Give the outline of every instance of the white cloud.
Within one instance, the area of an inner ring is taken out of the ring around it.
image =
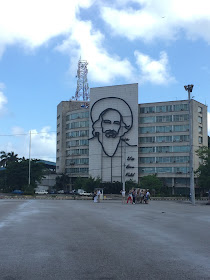
[[[56,162],[56,133],[50,131],[50,127],[46,126],[39,131],[35,129],[31,130],[31,159],[35,158],[38,159],[42,159]],[[1,144],[1,149],[5,151],[5,152],[9,152],[13,151],[18,154],[18,157],[22,157],[29,158],[30,132],[25,132],[23,128],[16,126],[11,129],[13,137],[8,137],[10,138],[4,140],[5,142]]]
[[[89,65],[89,79],[99,82],[106,83],[114,81],[116,77],[120,77],[125,79],[127,81],[132,81],[133,77],[133,68],[130,62],[126,59],[121,59],[116,55],[110,55],[103,46],[104,37],[101,32],[94,30],[90,21],[82,22],[84,21],[75,21],[72,31],[68,39],[63,42],[57,49],[61,51],[66,52],[71,56],[71,65],[74,65],[70,72],[76,73],[75,67],[80,56],[88,61]]]
[[[36,47],[41,45],[51,38],[55,36],[69,32],[78,12],[80,8],[89,8],[95,0],[77,0],[73,1],[65,0],[53,0],[55,1],[47,0],[44,1],[40,0],[21,0],[17,1],[11,0],[0,1],[1,16],[0,19],[0,49],[2,50],[5,45],[16,43],[22,43],[26,46],[32,47]]]
[[[5,105],[6,105],[8,101],[6,97],[3,92],[3,90],[5,87],[3,83],[0,83],[0,118],[6,111]]]
[[[139,66],[140,72],[140,82],[145,83],[143,82],[148,82],[148,81],[154,84],[162,85],[168,84],[175,81],[175,80],[176,79],[171,76],[170,75],[168,61],[168,57],[166,53],[161,51],[160,56],[160,60],[154,60],[150,57],[149,56],[144,54],[137,51],[135,51],[136,61],[137,65]]]
[[[209,0],[192,1],[188,0],[152,0],[148,1],[142,0],[136,0],[128,1],[124,0],[123,2],[124,6],[110,7],[101,6],[101,15],[105,22],[111,27],[115,34],[117,34],[126,37],[131,40],[136,39],[142,39],[146,41],[150,41],[154,39],[160,39],[173,40],[177,38],[182,30],[185,32],[188,39],[193,39],[202,38],[210,44],[210,35],[209,31],[210,25],[210,4]],[[139,4],[139,8],[134,9],[128,5],[132,3]],[[118,0],[116,4],[118,4]]]

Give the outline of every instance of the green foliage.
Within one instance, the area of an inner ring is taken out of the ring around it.
[[[14,152],[7,153],[3,151],[1,151],[0,154],[0,167],[5,167],[10,163],[14,162],[18,162],[19,160],[17,156],[19,155],[15,154],[14,153]]]
[[[125,182],[125,188],[126,192],[128,192],[132,189],[137,189],[138,188],[138,184],[135,182],[137,181],[135,181],[131,179]]]
[[[207,189],[209,189],[210,183],[210,148],[206,147],[201,147],[200,149],[196,151],[197,155],[198,155],[202,162],[199,167],[195,172],[198,178],[198,183],[199,187]]]
[[[56,182],[55,187],[57,191],[60,190],[68,191],[68,188],[70,187],[68,187],[70,179],[68,175],[64,174],[60,175],[62,176],[57,176],[56,178]]]
[[[140,188],[143,189],[155,190],[155,193],[160,193],[161,189],[163,186],[163,184],[161,180],[155,175],[147,175],[149,176],[145,176],[141,178],[140,183]]]
[[[90,176],[89,178],[85,178],[79,177],[75,180],[74,184],[74,188],[77,189],[75,190],[82,189],[88,192],[93,192],[95,188],[99,187],[101,180],[100,178],[94,178]]]
[[[102,183],[101,182],[100,187],[104,189],[104,194],[120,194],[120,192],[122,189],[122,183],[120,182],[112,182],[114,183],[108,182],[104,182],[106,183]]]
[[[29,174],[29,160],[25,160],[24,158],[22,159],[18,159],[18,161],[11,161],[7,162],[6,169],[0,172],[0,178],[1,188],[4,191],[10,192],[16,189],[20,189],[23,190],[26,188],[23,186],[28,186]],[[31,166],[30,170],[31,170],[30,176],[31,188],[35,188],[38,181],[39,183],[44,176],[45,170],[43,163],[41,163],[36,160],[31,160]],[[30,191],[28,190],[31,194],[31,189]]]

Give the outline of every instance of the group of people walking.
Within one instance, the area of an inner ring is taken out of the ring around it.
[[[129,203],[129,202],[133,204],[139,203],[143,203],[148,204],[150,198],[150,194],[149,190],[143,190],[137,189],[139,190],[133,189],[129,191],[127,199],[127,203]],[[124,204],[125,200],[125,191],[121,191],[122,197],[122,201]]]

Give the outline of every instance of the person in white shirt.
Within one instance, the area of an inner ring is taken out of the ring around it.
[[[120,192],[122,195],[122,203],[125,203],[125,194],[126,194],[125,190],[121,190]]]
[[[100,203],[100,195],[101,193],[99,189],[97,192],[97,202]]]
[[[148,204],[150,198],[150,194],[149,190],[147,190],[146,196],[146,200]]]

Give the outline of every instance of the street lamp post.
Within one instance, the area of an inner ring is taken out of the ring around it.
[[[192,84],[190,85],[184,86],[185,90],[188,92],[188,96],[189,112],[189,128],[190,146],[190,170],[189,168],[190,174],[190,185],[191,201],[194,206],[195,204],[195,195],[194,182],[194,178],[193,161],[193,133],[192,118],[192,114],[191,97],[191,93],[193,89],[193,85]]]

